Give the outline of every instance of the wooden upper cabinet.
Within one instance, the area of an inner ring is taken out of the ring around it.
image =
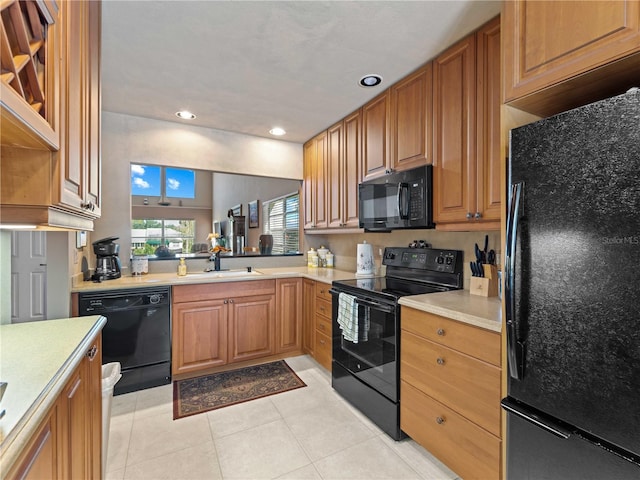
[[[362,120],[361,109],[344,118],[344,130],[343,134],[344,142],[343,172],[342,183],[343,194],[342,197],[342,218],[343,226],[357,228],[359,224],[358,186],[362,179],[362,161],[361,157],[362,147]]]
[[[1,59],[2,71],[0,78],[1,144],[30,148],[42,148],[48,150],[59,149],[58,112],[59,43],[56,37],[58,28],[58,7],[55,2],[19,1],[2,1],[1,8],[0,34],[3,38]]]
[[[313,197],[314,193],[315,173],[315,142],[313,138],[304,144],[303,149],[303,179],[304,229],[313,228],[314,215],[313,210],[315,202]]]
[[[65,36],[62,43],[62,63],[61,118],[63,129],[58,164],[61,174],[61,203],[78,210],[87,215],[96,218],[100,216],[100,55],[101,9],[100,2],[62,2],[60,15],[64,28]]]
[[[326,205],[327,179],[327,132],[326,130],[304,144],[304,149],[304,205],[305,218],[304,229],[327,228],[327,209]]]
[[[631,86],[637,85],[640,72],[640,57],[631,55],[640,53],[640,4],[637,0],[615,1],[539,1],[524,0],[504,2],[504,90],[505,102],[535,114],[546,116],[620,92]]]
[[[341,121],[327,130],[327,138],[328,147],[327,152],[327,180],[326,184],[328,223],[329,228],[341,227],[343,222],[343,214],[342,210],[344,190],[344,176],[343,172],[344,156],[344,131],[343,122]]]
[[[470,35],[447,50],[434,60],[435,155],[434,170],[434,219],[438,228],[440,223],[463,221],[475,208],[476,182],[476,166],[475,162],[476,148],[475,123],[476,119],[476,96],[475,71],[476,67],[475,46],[475,35]]]
[[[432,64],[429,63],[404,79],[395,84],[390,88],[391,122],[390,132],[391,166],[393,170],[405,170],[432,163],[432,133],[433,129],[432,120]]]
[[[361,162],[361,133],[362,129],[361,116],[362,111],[358,110],[327,130],[327,181],[326,185],[328,224],[328,228],[341,228],[346,227],[357,228],[359,223],[358,214],[358,186],[360,182]]]
[[[388,89],[362,107],[362,127],[363,131],[362,138],[362,180],[366,180],[384,175],[391,168],[389,143],[390,129],[390,95]]]
[[[435,126],[434,187],[434,217],[437,228],[443,230],[491,230],[500,228],[501,202],[500,177],[501,154],[500,119],[500,19],[495,17],[476,32],[457,43],[434,60],[434,122]]]
[[[481,28],[476,34],[477,44],[477,122],[477,164],[476,187],[476,211],[482,215],[481,219],[485,222],[500,222],[501,214],[501,167],[502,163],[501,136],[501,34],[500,21],[498,17]],[[494,228],[498,229],[500,225],[496,224]]]

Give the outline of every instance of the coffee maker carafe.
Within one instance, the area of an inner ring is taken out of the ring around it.
[[[94,252],[96,255],[96,267],[95,272],[92,277],[92,280],[97,281],[116,279],[121,277],[121,263],[118,256],[119,248],[119,244],[113,242],[120,237],[108,237],[92,243]]]

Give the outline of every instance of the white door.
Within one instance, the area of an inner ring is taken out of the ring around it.
[[[38,231],[13,231],[12,235],[11,280],[12,303],[11,310],[11,319],[12,323],[42,320],[46,319],[46,270],[47,266],[46,247],[46,232]]]

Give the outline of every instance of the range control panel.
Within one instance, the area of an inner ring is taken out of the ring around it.
[[[428,248],[386,247],[384,253],[383,260],[383,264],[387,266],[424,270],[448,273],[459,273],[462,271],[463,259],[463,251]]]

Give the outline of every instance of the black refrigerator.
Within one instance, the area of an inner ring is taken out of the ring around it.
[[[505,260],[505,290],[508,378],[508,397],[501,401],[507,413],[507,479],[617,480],[640,479],[640,89],[633,89],[625,94],[603,100],[510,131],[509,196]]]

